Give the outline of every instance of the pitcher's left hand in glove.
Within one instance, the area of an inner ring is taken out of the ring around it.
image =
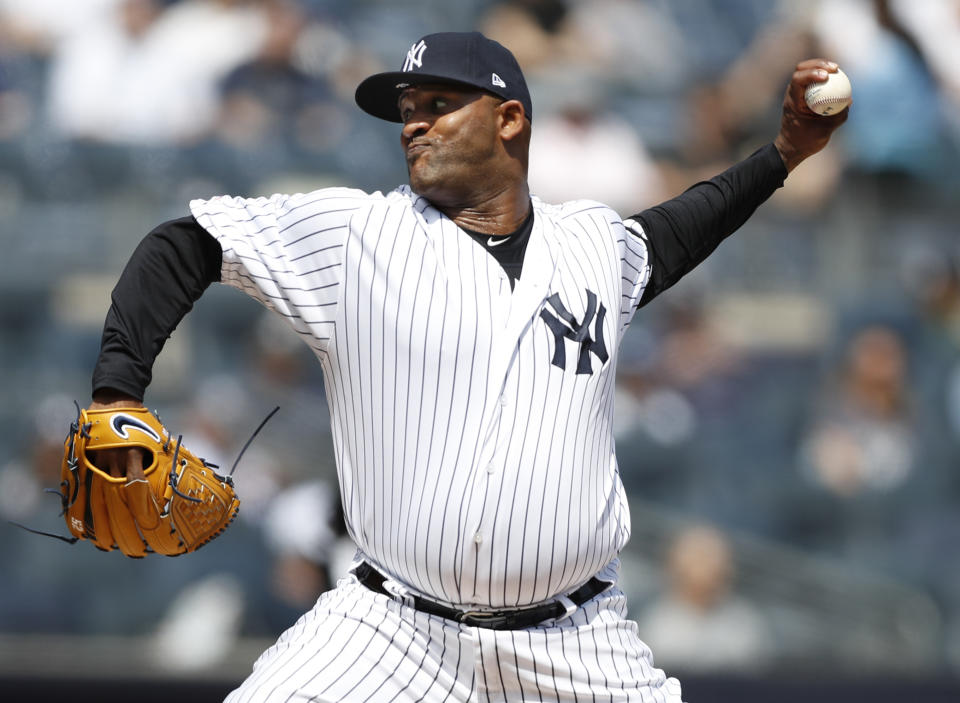
[[[216,466],[198,458],[181,444],[180,438],[173,438],[156,416],[142,406],[80,410],[65,442],[60,488],[66,523],[74,541],[83,539],[106,551],[118,549],[129,557],[142,557],[151,552],[173,556],[193,551],[222,533],[238,513],[240,502],[234,490],[232,478],[215,473]],[[107,459],[116,455],[143,456],[142,471],[128,472],[126,476],[112,475]],[[122,454],[117,449],[135,449]]]

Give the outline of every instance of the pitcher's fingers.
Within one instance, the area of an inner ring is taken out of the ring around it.
[[[824,58],[813,58],[799,62],[796,66],[796,71],[805,71],[813,69],[821,69],[830,72],[835,72],[839,67],[837,63]]]
[[[91,463],[99,469],[111,476],[119,478],[125,476],[125,470],[121,458],[122,450],[112,449],[93,451],[88,453],[88,458]]]
[[[131,447],[126,452],[126,461],[125,474],[128,479],[133,480],[139,480],[146,479],[143,468],[144,464],[145,452],[142,448],[136,447]]]

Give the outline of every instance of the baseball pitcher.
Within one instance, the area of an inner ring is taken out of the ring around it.
[[[656,667],[618,587],[618,555],[631,534],[627,499],[618,472],[612,429],[615,372],[620,341],[635,314],[704,259],[769,197],[801,161],[822,149],[847,115],[817,116],[804,102],[804,89],[838,69],[820,58],[799,63],[784,96],[781,126],[773,141],[725,172],[656,207],[624,217],[597,201],[545,203],[529,192],[526,178],[530,137],[537,113],[517,62],[507,48],[476,33],[433,33],[416,41],[399,62],[400,70],[369,76],[355,91],[360,109],[397,124],[410,182],[385,193],[338,188],[260,198],[222,197],[191,201],[189,215],[157,226],[138,246],[115,287],[93,379],[93,403],[85,412],[136,416],[164,341],[212,281],[239,288],[282,317],[314,352],[325,374],[345,523],[359,548],[352,569],[258,659],[248,679],[227,698],[232,703],[293,701],[681,701],[680,684]],[[136,487],[145,479],[144,448],[112,444],[95,452],[100,473]],[[123,496],[105,503],[102,512],[125,509]],[[151,423],[161,445],[174,446],[162,429]]]

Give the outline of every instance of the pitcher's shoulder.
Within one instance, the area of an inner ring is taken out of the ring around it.
[[[536,213],[558,220],[565,220],[581,218],[590,218],[599,216],[607,220],[620,222],[622,218],[611,208],[602,202],[586,199],[573,200],[555,204],[547,203],[533,196],[532,200]]]

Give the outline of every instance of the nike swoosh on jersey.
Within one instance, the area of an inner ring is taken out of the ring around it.
[[[493,237],[489,237],[486,241],[486,245],[489,247],[493,247],[501,245],[505,243],[511,239],[511,235],[506,237],[500,238],[495,240]]]
[[[119,413],[114,415],[111,421],[111,426],[114,432],[120,437],[124,439],[128,439],[129,435],[125,429],[129,427],[139,430],[151,437],[158,442],[162,440],[154,429],[137,418]]]

